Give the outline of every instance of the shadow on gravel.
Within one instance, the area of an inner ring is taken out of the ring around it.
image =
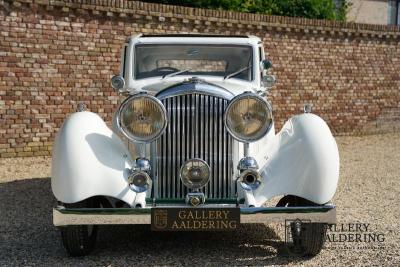
[[[34,178],[0,184],[0,266],[9,265],[80,265],[84,266],[93,265],[111,266],[132,265],[239,265],[259,265],[282,264],[300,261],[304,262],[303,258],[290,257],[285,254],[284,243],[281,239],[283,233],[278,234],[271,228],[263,224],[243,225],[235,232],[152,232],[149,226],[142,225],[132,226],[100,226],[97,245],[94,252],[89,256],[82,258],[72,258],[68,257],[62,246],[59,233],[52,223],[52,208],[56,203],[51,191],[49,178]]]

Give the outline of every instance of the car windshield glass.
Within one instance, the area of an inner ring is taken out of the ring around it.
[[[181,75],[206,75],[226,77],[228,75],[248,66],[252,64],[252,51],[251,46],[241,45],[187,45],[165,44],[140,44],[135,46],[135,79],[139,79],[158,76],[164,77],[164,78]],[[234,78],[249,81],[253,79],[252,67],[237,74]]]

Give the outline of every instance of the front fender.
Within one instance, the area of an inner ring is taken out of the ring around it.
[[[254,193],[255,198],[257,203],[261,205],[268,199],[275,196],[284,195],[295,195],[309,200],[318,204],[323,204],[331,200],[336,190],[339,176],[339,155],[336,142],[327,124],[319,117],[313,114],[302,114],[293,117],[285,123],[281,131],[277,134],[273,140],[274,151],[266,163],[260,170],[263,181],[260,186]]]
[[[105,123],[97,114],[85,111],[72,114],[64,123],[57,136],[53,147],[52,158],[51,184],[53,193],[58,200],[65,203],[72,203],[80,201],[93,196],[111,196],[124,201],[130,205],[135,201],[136,194],[130,190],[127,182],[129,170],[132,166],[133,162],[129,153],[125,146],[118,136],[109,129]]]

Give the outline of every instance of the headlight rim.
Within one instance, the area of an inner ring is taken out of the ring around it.
[[[240,142],[247,143],[255,142],[258,141],[267,135],[270,131],[273,126],[274,123],[272,106],[271,105],[267,100],[256,94],[252,92],[248,91],[245,92],[240,94],[231,99],[228,104],[224,112],[223,121],[224,119],[224,125],[226,128],[229,134],[235,139]],[[259,137],[250,139],[246,139],[238,137],[228,126],[227,120],[228,112],[234,102],[246,97],[254,98],[262,101],[267,107],[268,113],[270,118],[270,122],[268,127],[266,128],[265,133],[261,134]]]
[[[138,143],[150,143],[157,139],[164,133],[166,128],[167,128],[168,123],[168,119],[167,112],[165,107],[159,99],[154,96],[147,94],[147,92],[139,92],[139,93],[131,95],[128,96],[121,104],[118,109],[116,118],[116,122],[118,129],[124,136],[125,137],[131,141]],[[146,97],[150,99],[155,102],[161,108],[163,121],[164,121],[163,126],[157,135],[154,136],[150,139],[137,138],[133,136],[123,129],[121,119],[122,112],[124,108],[132,99],[138,98],[140,97]]]

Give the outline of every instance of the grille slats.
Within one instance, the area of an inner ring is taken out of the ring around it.
[[[179,176],[180,169],[183,163],[189,159],[196,158],[200,158],[206,161],[210,165],[211,171],[211,177],[209,182],[202,190],[207,198],[228,198],[235,197],[234,187],[234,183],[232,179],[233,172],[232,155],[232,138],[225,128],[223,121],[223,113],[227,105],[227,100],[213,96],[195,93],[195,94],[178,95],[166,98],[161,100],[167,109],[168,121],[168,126],[165,132],[157,141],[157,147],[158,189],[158,196],[162,198],[184,198],[189,190],[182,183]]]

